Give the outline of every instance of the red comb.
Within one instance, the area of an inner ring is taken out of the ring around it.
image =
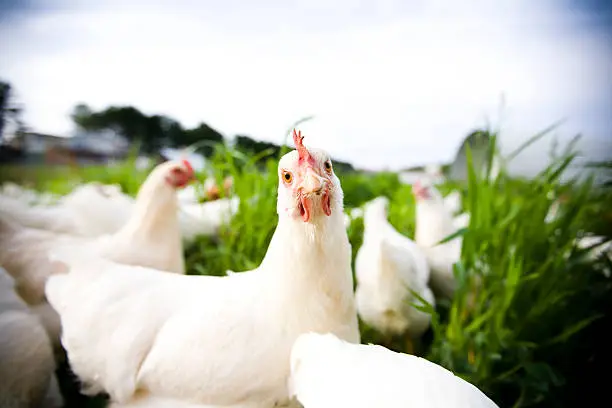
[[[189,172],[193,174],[194,172],[194,171],[189,161],[185,159],[183,159],[182,162],[187,168]]]
[[[303,144],[302,142],[304,138],[304,136],[302,136],[301,131],[296,132],[295,128],[293,131],[293,137],[294,143],[298,152],[300,161],[304,160],[310,162],[314,162],[314,160],[311,156],[309,152]]]

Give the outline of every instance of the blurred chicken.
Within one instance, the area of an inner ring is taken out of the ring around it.
[[[461,209],[461,194],[457,191],[453,191],[443,198],[444,204],[448,210],[451,214],[455,214],[459,212]]]
[[[277,206],[278,224],[262,263],[257,269],[222,277],[163,274],[153,269],[121,265],[106,260],[84,257],[76,251],[52,254],[55,259],[69,265],[70,272],[49,277],[46,290],[49,300],[61,317],[63,331],[62,338],[75,373],[89,386],[88,392],[107,391],[117,406],[151,406],[252,407],[271,407],[278,403],[288,402],[286,383],[289,372],[289,354],[294,341],[303,331],[331,332],[351,342],[359,342],[360,338],[354,302],[350,245],[343,223],[343,194],[327,153],[318,149],[307,149],[302,143],[302,137],[294,132],[295,150],[282,157],[278,169],[279,180]]]
[[[363,209],[359,207],[356,207],[349,210],[351,211],[345,212],[344,217],[344,221],[346,229],[347,228],[351,225],[352,221],[353,221],[359,218],[362,218],[364,213]]]
[[[206,196],[209,201],[217,200],[221,197],[221,193],[219,188],[214,179],[212,179],[212,183],[206,186]],[[224,196],[228,197],[231,193],[231,190],[233,186],[233,178],[230,176],[225,178],[223,182]]]
[[[290,394],[296,397],[304,408],[336,408],[340,407],[361,408],[499,408],[496,404],[476,387],[444,368],[423,358],[395,352],[378,345],[351,344],[338,338],[332,334],[305,333],[301,335],[294,344],[291,354],[291,374],[288,386]]]
[[[104,185],[94,181],[78,187],[68,195],[59,199],[54,205],[48,206],[39,205],[29,206],[14,198],[0,196],[0,215],[5,214],[12,220],[29,227],[84,237],[97,237],[101,235],[116,233],[130,218],[135,206],[135,199],[121,192],[119,185]],[[220,227],[228,223],[231,218],[238,210],[239,198],[222,198],[200,204],[194,196],[192,203],[183,196],[182,202],[179,198],[179,224],[184,241],[189,242],[199,235],[210,236],[216,234]],[[186,186],[192,190],[191,195],[195,194],[192,186]],[[178,195],[183,194],[183,188]]]
[[[18,293],[41,317],[58,351],[59,343],[59,321],[56,314],[45,301],[44,285],[53,268],[48,258],[48,250],[67,247],[76,252],[99,256],[124,264],[154,267],[161,270],[180,274],[184,273],[184,264],[182,243],[178,224],[176,190],[183,187],[193,179],[193,172],[188,162],[166,162],[156,167],[139,190],[132,216],[120,230],[112,235],[106,235],[95,238],[87,238],[24,227],[11,221],[5,216],[0,216],[0,262],[15,279]]]
[[[47,334],[36,316],[29,311],[28,307],[14,291],[14,279],[0,266],[0,407],[33,408],[58,408],[63,406],[63,399],[61,395],[55,374],[55,364],[51,345]]]
[[[183,204],[192,204],[201,202],[203,197],[208,201],[213,201],[221,198],[221,192],[214,177],[208,177],[204,182],[201,187],[195,187],[191,186],[183,190],[179,195],[179,201]],[[224,196],[228,197],[232,194],[233,181],[233,176],[227,176],[223,182]]]
[[[609,268],[612,263],[612,238],[590,234],[581,237],[574,240],[576,247],[583,250],[587,250],[587,257],[592,263],[598,259],[607,258],[609,262],[603,263],[597,263],[596,266],[606,277],[612,276],[612,270]]]
[[[217,234],[220,227],[229,223],[234,215],[238,212],[240,201],[240,197],[232,197],[230,198],[220,198],[216,200],[202,203],[182,203],[180,207],[179,219],[182,235],[186,241],[190,241],[200,235],[211,236]]]
[[[457,237],[443,244],[438,244],[441,240],[454,233],[457,229],[450,211],[445,205],[441,195],[437,189],[429,183],[418,181],[414,183],[412,191],[416,200],[416,216],[415,241],[424,251],[431,269],[431,281],[430,285],[436,294],[451,298],[455,290],[456,286],[453,270],[453,265],[460,260],[462,245],[462,237]]]
[[[78,187],[72,192],[52,205],[39,205],[29,206],[20,201],[0,196],[0,214],[5,214],[18,223],[28,227],[42,229],[54,232],[90,237],[95,237],[107,233],[116,232],[130,216],[132,199],[122,194],[118,186],[107,186],[93,182]]]
[[[412,289],[434,307],[435,303],[433,294],[428,286],[430,271],[425,255],[413,241],[400,234],[387,220],[389,200],[385,197],[379,197],[367,203],[365,207],[363,243],[356,256],[355,269],[357,284],[355,295],[358,312],[363,321],[387,336],[397,336],[408,332],[407,349],[409,353],[414,354],[414,343],[429,327],[431,315],[412,307],[411,302],[421,303],[410,293]]]
[[[58,198],[54,195],[49,193],[38,192],[34,190],[26,188],[12,182],[4,182],[0,189],[0,198],[7,198],[15,200],[27,205],[51,204]]]
[[[453,218],[453,222],[454,228],[458,230],[459,229],[466,228],[469,226],[470,218],[470,214],[466,212],[465,212],[458,215]]]

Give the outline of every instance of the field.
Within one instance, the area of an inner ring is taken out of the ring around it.
[[[472,215],[469,227],[456,233],[463,235],[462,260],[454,266],[459,288],[452,302],[437,304],[431,329],[424,337],[424,357],[445,367],[478,386],[502,407],[553,406],[572,406],[585,405],[605,395],[605,382],[597,372],[606,372],[611,341],[604,334],[611,318],[605,315],[612,305],[612,282],[603,271],[612,267],[607,257],[595,257],[575,247],[575,239],[588,232],[608,237],[612,236],[611,190],[593,186],[589,180],[560,183],[559,178],[575,156],[569,150],[532,180],[511,178],[503,169],[495,178],[472,171],[467,183],[448,183],[438,187],[443,194],[455,189],[462,193],[463,209]],[[239,212],[217,238],[201,238],[185,249],[189,274],[224,275],[226,270],[241,271],[256,267],[264,256],[276,223],[277,160],[260,163],[256,158],[220,145],[211,158],[217,181],[230,174],[234,176],[234,191],[241,199]],[[401,184],[394,173],[367,174],[355,172],[339,174],[345,196],[345,209],[355,208],[378,195],[390,197],[390,222],[406,236],[414,238],[414,202],[410,186]],[[35,169],[25,173],[23,168],[5,168],[3,177],[26,180],[40,190],[62,194],[70,191],[76,184],[93,180],[120,184],[125,192],[134,195],[148,170],[135,171],[132,161],[111,167],[61,168],[42,171]],[[362,239],[363,225],[361,219],[354,219],[348,230],[354,257]],[[545,219],[554,200],[562,195],[566,198],[555,221],[546,223]],[[473,305],[465,301],[477,275],[484,282]],[[379,334],[362,324],[362,342],[382,342]],[[402,340],[392,345],[395,350],[403,351]]]

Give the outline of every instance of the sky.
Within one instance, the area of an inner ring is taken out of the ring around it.
[[[68,114],[79,101],[99,110],[111,105],[133,105],[148,114],[167,114],[189,127],[205,122],[229,138],[238,133],[280,144],[288,128],[301,117],[315,116],[300,127],[306,136],[305,143],[327,149],[333,156],[375,171],[451,161],[464,137],[474,129],[488,124],[500,130],[502,152],[509,152],[533,134],[559,120],[566,120],[554,135],[562,144],[578,133],[584,134],[579,146],[587,159],[612,158],[612,7],[607,0],[464,0],[379,0],[375,1],[271,0],[254,1],[178,0],[161,3],[148,0],[61,1],[0,0],[0,77],[13,84],[18,100],[25,105],[25,121],[37,132],[68,135],[74,130]],[[533,146],[513,165],[517,173],[530,173],[547,162],[551,137]]]

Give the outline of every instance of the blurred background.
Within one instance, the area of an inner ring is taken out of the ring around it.
[[[565,142],[579,132],[584,135],[579,145],[584,156],[602,160],[612,153],[612,56],[611,5],[605,1],[588,0],[414,1],[290,1],[227,2],[199,1],[154,2],[144,1],[4,1],[0,21],[0,74],[11,87],[7,106],[17,105],[21,112],[3,126],[3,138],[11,138],[19,126],[25,126],[28,132],[60,137],[84,134],[70,117],[79,102],[96,112],[112,107],[133,107],[146,116],[161,115],[179,123],[185,129],[195,129],[203,122],[228,139],[241,134],[259,141],[282,143],[285,129],[298,118],[314,114],[314,119],[302,127],[315,146],[323,142],[332,155],[366,170],[400,170],[407,167],[451,162],[464,137],[475,128],[491,124],[501,129],[499,144],[505,153],[517,147],[526,137],[560,120],[565,120],[556,137]],[[550,151],[550,138],[532,147],[510,167],[513,173],[531,175],[545,165]],[[165,144],[185,142],[171,138]],[[132,140],[135,134],[120,134]]]
[[[464,0],[294,1],[180,0],[161,2],[137,0],[75,1],[0,0],[0,175],[5,195],[31,194],[24,206],[37,211],[86,183],[115,184],[126,197],[134,197],[153,166],[167,159],[188,157],[200,178],[188,203],[196,205],[237,197],[229,220],[211,210],[206,227],[189,238],[184,251],[188,273],[221,275],[258,266],[275,226],[276,167],[279,156],[292,146],[288,138],[295,123],[305,136],[305,145],[321,147],[330,153],[344,190],[348,232],[355,256],[364,236],[362,206],[379,195],[390,198],[389,222],[401,233],[414,240],[416,219],[412,185],[417,180],[430,180],[444,196],[459,194],[458,213],[468,213],[471,219],[459,231],[464,246],[454,265],[461,288],[452,300],[437,302],[421,355],[446,367],[477,385],[501,406],[574,406],[598,399],[605,392],[604,379],[596,371],[609,365],[610,279],[612,124],[612,3],[605,0]],[[472,277],[485,279],[474,306],[465,306]],[[363,324],[363,341],[382,342],[380,334]],[[403,341],[387,345],[405,352]],[[220,188],[229,177],[232,187]]]

